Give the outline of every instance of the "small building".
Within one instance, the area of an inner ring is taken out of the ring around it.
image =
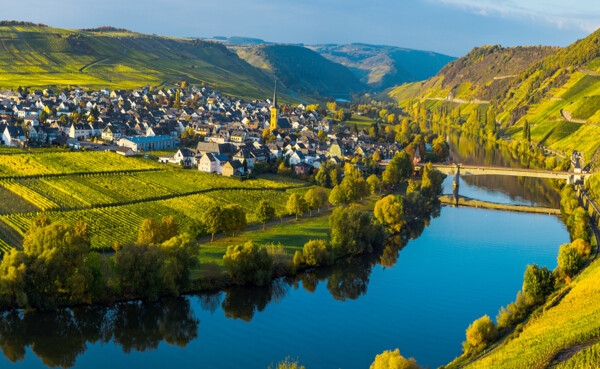
[[[123,146],[131,148],[135,152],[144,152],[157,150],[161,150],[172,149],[176,147],[178,142],[178,140],[170,136],[160,135],[158,136],[148,136],[144,137],[142,136],[121,138],[118,142],[119,146]]]
[[[303,175],[310,174],[311,168],[311,166],[305,163],[300,163],[296,165],[294,165],[294,170],[297,175]]]
[[[120,155],[128,157],[130,156],[134,156],[135,154],[135,153],[132,149],[128,147],[121,146],[117,148],[116,153]]]
[[[244,168],[242,163],[241,163],[237,160],[230,160],[225,163],[222,168],[222,175],[225,176],[229,177],[234,176],[240,176],[244,174]]]

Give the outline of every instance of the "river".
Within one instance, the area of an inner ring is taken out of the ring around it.
[[[460,354],[466,328],[474,320],[485,314],[495,317],[500,307],[512,301],[521,287],[525,266],[533,262],[554,269],[559,245],[569,241],[568,232],[557,217],[466,208],[442,207],[437,217],[432,218],[419,236],[389,253],[355,260],[330,269],[303,276],[300,280],[277,280],[270,288],[234,289],[217,294],[168,299],[155,303],[129,303],[110,308],[86,308],[34,314],[6,313],[0,321],[0,348],[5,356],[0,361],[1,368],[44,368],[50,366],[89,368],[164,368],[171,367],[264,369],[286,357],[296,358],[309,369],[328,368],[365,369],[382,350],[399,348],[404,357],[413,357],[422,365],[434,368],[447,363]],[[554,205],[556,200],[550,186],[540,180],[531,182],[518,179],[488,177],[482,184],[481,179],[467,178],[460,188],[462,194],[482,199],[508,203]],[[449,176],[444,183],[446,193],[451,191],[452,180]],[[453,143],[452,154],[456,157],[460,154]]]

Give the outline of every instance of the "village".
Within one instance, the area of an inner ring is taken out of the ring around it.
[[[328,160],[338,165],[348,158],[375,158],[380,161],[389,159],[402,148],[398,142],[379,142],[363,130],[354,130],[302,104],[292,107],[278,104],[276,86],[273,99],[262,101],[241,99],[223,95],[206,87],[191,87],[168,89],[145,88],[128,91],[104,89],[90,92],[79,89],[63,90],[58,96],[49,90],[37,90],[27,94],[22,91],[0,91],[0,136],[2,144],[17,147],[40,147],[52,145],[81,150],[110,150],[124,156],[143,155],[155,151],[173,152],[158,158],[159,162],[195,168],[201,171],[229,176],[241,176],[253,171],[255,164],[263,162],[270,164],[283,160],[298,175],[309,174]],[[355,164],[363,169],[363,163],[359,161]]]

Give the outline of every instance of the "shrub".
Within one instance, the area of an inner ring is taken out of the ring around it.
[[[400,353],[398,348],[394,351],[388,350],[376,356],[374,362],[371,364],[370,369],[421,369],[421,366],[417,365],[416,360],[412,358],[406,359]]]
[[[466,340],[463,345],[465,353],[476,352],[480,351],[493,341],[496,335],[496,326],[487,315],[486,315],[476,320],[470,325],[466,331]]]
[[[265,248],[261,248],[253,242],[250,241],[243,245],[233,246],[228,247],[226,253],[223,257],[225,267],[230,276],[232,282],[240,285],[253,284],[260,286],[267,284],[271,280],[273,273],[273,260]]]
[[[334,256],[333,251],[327,241],[323,240],[311,240],[304,245],[302,255],[305,263],[310,266],[324,266],[329,265],[333,262]]]
[[[557,260],[558,262],[558,266],[563,274],[568,277],[572,277],[576,274],[579,269],[581,263],[581,259],[580,255],[577,250],[569,244],[565,244],[560,246],[559,253]]]

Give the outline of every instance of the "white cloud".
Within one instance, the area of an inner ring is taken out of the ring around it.
[[[485,16],[496,14],[509,17],[518,17],[534,21],[541,21],[549,23],[560,29],[567,28],[575,28],[590,32],[594,31],[600,27],[600,2],[596,0],[430,0],[436,2],[461,7]]]

